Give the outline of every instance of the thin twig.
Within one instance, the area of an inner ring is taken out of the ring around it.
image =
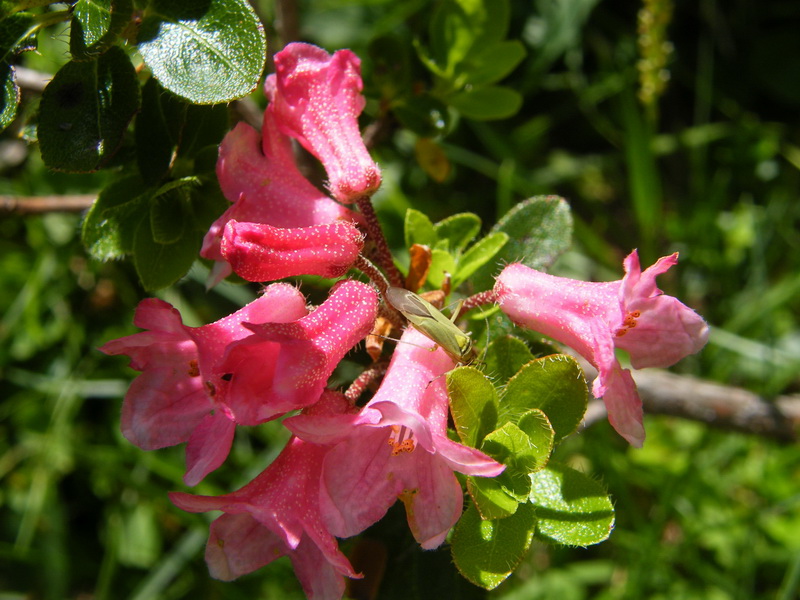
[[[17,197],[4,195],[0,196],[0,214],[4,213],[21,215],[38,214],[50,212],[79,212],[90,208],[97,196],[96,194],[83,194],[85,195],[41,196]]]
[[[781,396],[769,401],[750,391],[656,369],[632,372],[646,413],[675,416],[704,423],[716,428],[759,435],[787,443],[796,442],[800,436],[800,396]],[[606,415],[602,401],[591,401],[584,422],[587,427]],[[594,370],[586,364],[582,364],[589,380],[594,374]]]
[[[290,43],[300,40],[299,27],[299,20],[296,0],[277,0],[275,4],[276,19],[275,26],[283,48]]]

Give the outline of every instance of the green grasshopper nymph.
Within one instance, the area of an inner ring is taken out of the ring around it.
[[[451,320],[447,318],[433,305],[413,292],[402,288],[390,287],[385,294],[387,301],[396,309],[406,317],[411,324],[420,332],[433,341],[458,363],[463,364],[469,364],[475,360],[475,352],[472,339],[454,324],[459,311],[460,305],[454,310]]]

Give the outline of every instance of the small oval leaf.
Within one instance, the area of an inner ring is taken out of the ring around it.
[[[614,512],[613,505],[605,489],[599,483],[578,471],[565,466],[551,462],[545,469],[531,476],[532,484],[530,499],[535,508],[537,519],[537,534],[545,538],[558,543],[579,546],[587,546],[601,542],[608,538],[614,525]]]
[[[71,61],[62,67],[43,91],[39,114],[38,136],[42,158],[48,167],[57,170],[80,172],[94,171],[107,162],[115,153],[122,140],[127,127],[139,107],[140,91],[135,70],[125,52],[119,47],[113,46],[96,60],[85,62]]]
[[[530,504],[520,504],[514,514],[504,518],[493,520],[482,520],[474,505],[470,505],[454,528],[451,545],[454,562],[460,573],[472,583],[485,589],[494,589],[513,572],[528,552],[531,544],[536,523],[536,517]]]
[[[566,355],[558,354],[534,360],[524,366],[507,384],[504,395],[500,403],[501,415],[500,423],[506,420],[516,421],[522,415],[531,409],[540,409],[546,414],[555,432],[555,440],[559,441],[576,430],[583,418],[588,404],[588,388],[579,365],[574,359]]]
[[[262,25],[246,0],[156,0],[151,7],[152,13],[142,21],[137,45],[146,64],[163,86],[178,95],[198,104],[214,104],[227,102],[250,93],[258,84],[266,59],[266,39]]]

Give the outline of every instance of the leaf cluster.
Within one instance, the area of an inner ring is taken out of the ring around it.
[[[131,0],[77,0],[66,10],[27,12],[31,2],[5,2],[0,22],[4,100],[0,129],[13,123],[20,95],[11,61],[18,52],[35,47],[37,36],[50,23],[69,21],[69,61],[58,70],[43,91],[36,119],[36,134],[46,168],[80,174],[109,168],[114,174],[83,223],[83,239],[92,257],[103,260],[131,257],[144,288],[150,291],[168,286],[184,275],[197,257],[202,236],[226,205],[215,179],[216,146],[230,126],[226,103],[250,93],[260,81],[266,58],[266,40],[263,26],[246,0],[152,1],[136,4]]]
[[[373,69],[372,82],[383,102],[403,126],[424,138],[434,137],[447,133],[458,116],[481,121],[506,118],[518,112],[522,105],[522,96],[516,90],[497,84],[514,70],[526,56],[526,50],[519,40],[507,39],[511,16],[509,0],[445,0],[434,5],[432,14],[426,15],[427,31],[421,31],[409,42],[403,35],[394,33],[376,37],[370,44],[368,51]]]

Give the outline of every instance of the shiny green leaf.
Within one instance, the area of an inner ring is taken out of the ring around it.
[[[475,237],[479,233],[481,225],[481,219],[473,213],[459,213],[450,216],[436,223],[434,228],[438,241],[447,240],[447,246],[445,250],[456,253],[462,251]]]
[[[162,85],[174,93],[196,104],[214,104],[227,102],[245,95],[255,88],[260,78],[266,59],[266,39],[262,25],[246,0],[154,0],[148,15],[141,24],[137,46],[146,64]]]
[[[521,504],[513,515],[504,518],[492,520],[482,520],[476,508],[472,504],[468,507],[455,527],[451,542],[451,546],[454,562],[460,573],[472,583],[485,589],[493,589],[509,576],[520,563],[527,553],[532,542],[536,523],[536,515],[529,504]]]
[[[477,120],[494,120],[507,118],[517,113],[522,105],[522,97],[520,93],[508,87],[492,85],[491,86],[479,87],[458,93],[447,97],[448,104],[459,111],[465,117]]]
[[[410,248],[414,243],[431,247],[436,243],[436,236],[433,224],[425,214],[415,209],[407,209],[405,216],[404,230],[406,247]]]
[[[587,546],[601,542],[608,538],[614,525],[614,510],[613,505],[606,491],[601,484],[576,470],[563,465],[550,463],[545,469],[531,476],[532,484],[530,501],[534,506],[537,519],[536,534],[544,538],[558,543],[578,546]]]
[[[493,340],[489,345],[485,355],[486,371],[498,384],[503,385],[524,365],[533,360],[534,356],[523,341],[512,336],[504,336]]]
[[[121,258],[132,252],[135,234],[140,222],[146,217],[152,193],[137,175],[128,175],[115,180],[103,189],[87,214],[82,225],[82,240],[89,253],[98,260],[112,260]]]
[[[463,366],[455,369],[447,374],[447,385],[452,415],[457,433],[462,443],[471,447],[479,447],[484,437],[496,427],[498,411],[498,402],[495,389],[490,380],[476,368],[468,366]]]
[[[90,59],[107,50],[114,42],[119,34],[130,21],[133,10],[133,0],[77,0],[73,6],[70,33],[70,51],[74,60],[81,60]]]
[[[520,501],[513,497],[504,487],[497,478],[477,477],[469,476],[467,480],[467,490],[482,519],[502,519],[515,513],[518,508]]]
[[[490,261],[492,261],[508,240],[508,235],[503,232],[494,232],[483,238],[467,250],[458,260],[458,266],[453,281],[453,286],[457,287],[473,275],[477,270]]]
[[[41,101],[38,135],[42,157],[47,167],[58,170],[84,172],[96,170],[109,161],[119,146],[128,125],[139,107],[140,89],[134,68],[124,51],[114,45],[96,60],[85,62],[71,61],[61,68],[44,90]]]
[[[501,421],[507,420],[516,421],[521,415],[534,408],[541,409],[547,416],[556,434],[555,439],[559,441],[577,429],[583,418],[588,404],[588,389],[579,366],[573,358],[565,355],[554,355],[534,360],[527,364],[509,380],[500,403]]]

